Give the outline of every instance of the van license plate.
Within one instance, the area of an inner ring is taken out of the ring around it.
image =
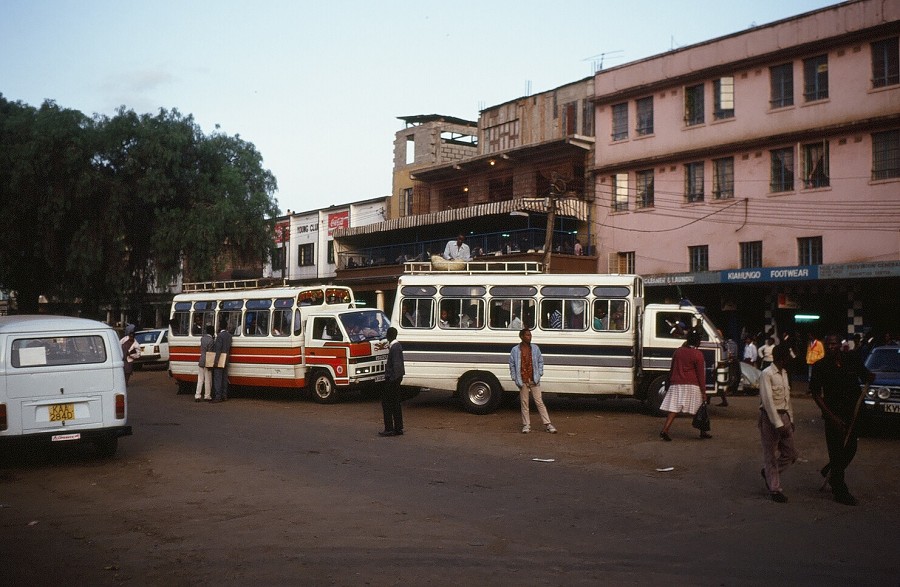
[[[893,413],[900,414],[900,404],[882,404],[883,411],[886,413]]]
[[[48,406],[49,410],[49,421],[58,421],[71,420],[75,418],[74,409],[74,404],[69,403],[67,404],[56,404]]]

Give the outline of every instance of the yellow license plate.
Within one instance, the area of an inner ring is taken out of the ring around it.
[[[68,403],[70,404],[56,404],[48,406],[49,410],[49,421],[58,421],[71,420],[75,418],[74,408],[74,404]]]

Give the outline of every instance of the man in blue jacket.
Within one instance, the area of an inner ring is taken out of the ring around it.
[[[521,343],[513,347],[510,353],[509,362],[510,375],[512,379],[519,388],[522,419],[523,426],[522,430],[523,434],[530,432],[530,410],[529,401],[532,396],[542,421],[548,433],[556,433],[557,431],[551,423],[548,413],[542,399],[540,384],[540,379],[543,374],[543,359],[539,347],[531,342],[532,337],[530,329],[526,327],[519,331]]]

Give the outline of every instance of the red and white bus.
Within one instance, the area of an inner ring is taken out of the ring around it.
[[[192,392],[196,385],[202,333],[211,325],[216,333],[224,320],[233,336],[228,372],[230,384],[247,386],[308,389],[319,403],[333,403],[342,391],[383,380],[388,346],[385,335],[390,324],[386,315],[378,309],[355,308],[352,291],[345,286],[314,286],[202,291],[179,294],[173,300],[170,321],[170,375],[177,381],[180,393]]]

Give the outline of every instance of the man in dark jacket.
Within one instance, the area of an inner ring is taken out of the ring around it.
[[[402,379],[405,374],[403,351],[401,344],[396,340],[397,334],[396,328],[391,327],[387,330],[386,337],[389,342],[389,351],[385,371],[385,381],[382,387],[382,402],[384,425],[384,430],[379,432],[379,436],[398,436],[403,434],[403,423],[400,399],[400,387]]]
[[[847,505],[854,505],[858,502],[850,493],[845,481],[845,470],[855,456],[857,449],[857,437],[855,425],[859,407],[860,383],[869,383],[875,378],[855,355],[842,352],[840,340],[837,335],[828,335],[824,341],[825,357],[812,364],[809,391],[822,412],[825,425],[826,441],[830,460],[821,471],[831,485],[835,501]]]
[[[228,328],[228,324],[226,320],[220,321],[220,330],[213,344],[213,352],[215,352],[215,361],[213,367],[213,403],[222,402],[227,400],[228,385],[227,368],[230,358],[230,354],[232,343],[232,335]]]

